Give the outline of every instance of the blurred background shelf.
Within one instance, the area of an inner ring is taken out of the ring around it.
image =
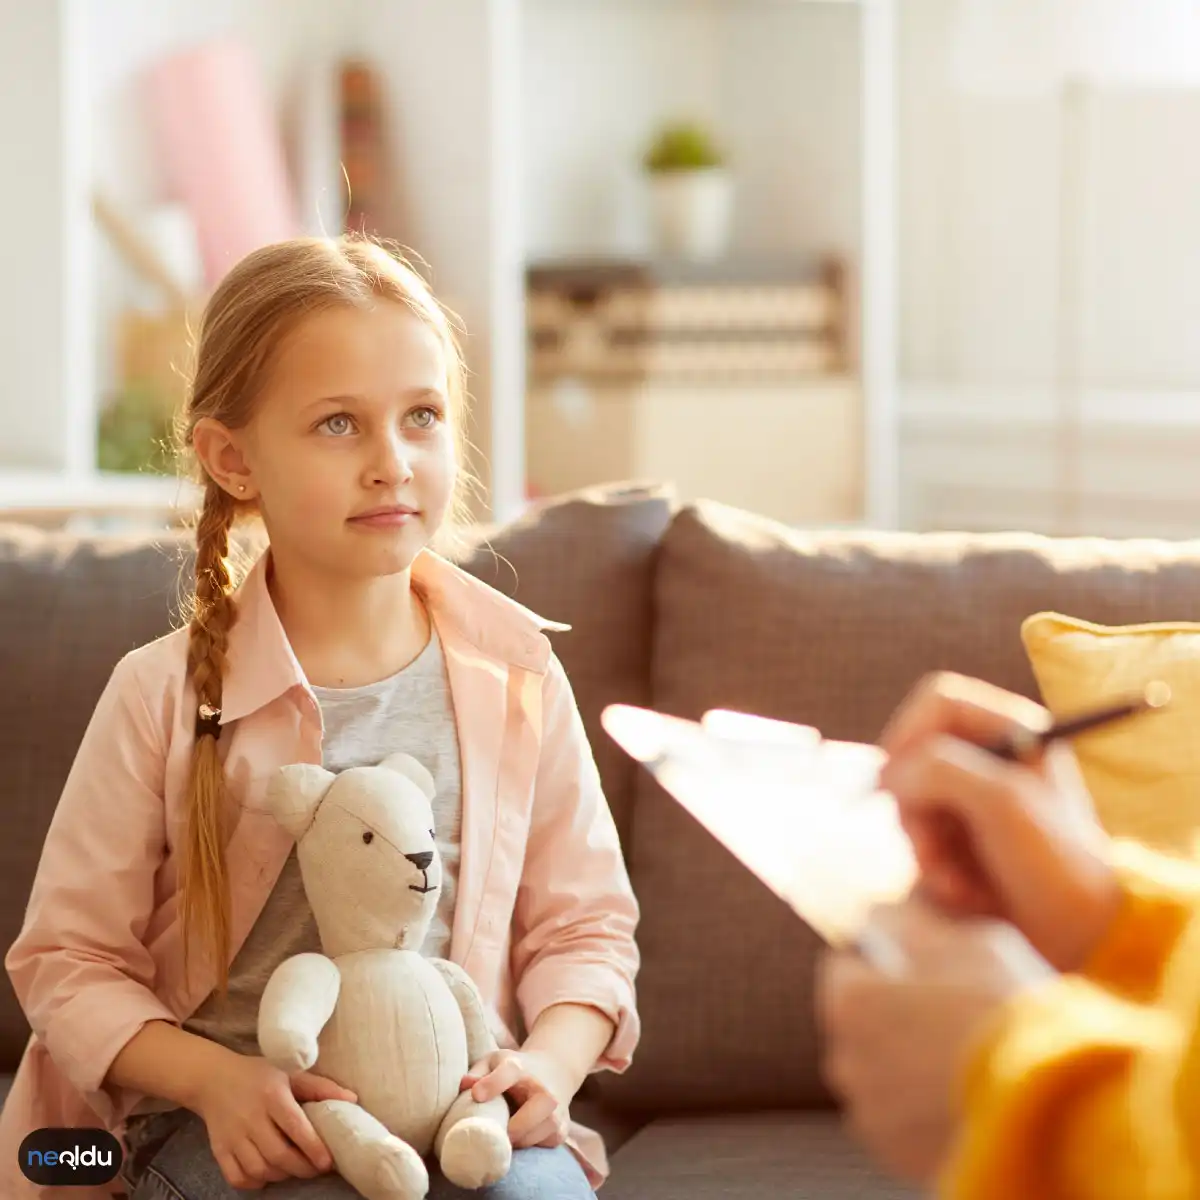
[[[9,239],[0,308],[7,376],[0,392],[0,471],[38,472],[40,494],[68,501],[94,487],[85,481],[97,463],[97,415],[115,390],[129,324],[144,289],[93,218],[93,194],[99,188],[121,212],[139,214],[168,198],[148,132],[142,79],[168,56],[215,38],[236,37],[252,54],[272,111],[279,114],[295,178],[306,179],[305,139],[313,137],[312,103],[339,63],[353,58],[373,65],[380,84],[382,133],[395,186],[383,230],[431,264],[435,288],[464,321],[475,408],[471,439],[479,449],[489,517],[502,520],[524,506],[529,488],[525,284],[529,265],[563,255],[644,256],[650,251],[640,159],[657,125],[676,116],[708,123],[728,150],[736,190],[730,250],[733,255],[839,254],[854,277],[858,347],[849,367],[859,404],[861,518],[886,527],[896,521],[895,281],[896,277],[895,0],[656,0],[652,3],[585,0],[252,0],[46,0],[37,4],[6,3],[0,65],[10,102],[0,107],[0,137],[25,155],[11,167],[24,183],[0,196],[0,223],[23,236]],[[304,226],[319,230],[323,215],[311,189],[301,197]],[[787,472],[784,451],[766,447],[763,470]]]
[[[195,510],[199,497],[198,489],[188,482],[164,477],[98,472],[87,475],[70,476],[55,472],[23,471],[0,471],[0,521],[12,520],[48,526],[77,525],[80,519],[93,523],[122,526],[131,524],[160,526],[176,524],[187,519]]]

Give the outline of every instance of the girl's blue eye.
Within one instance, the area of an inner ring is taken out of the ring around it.
[[[341,436],[352,431],[353,423],[350,417],[344,413],[338,413],[332,415],[321,422],[321,427],[336,436]]]
[[[439,410],[429,406],[424,406],[414,410],[410,415],[420,429],[426,430],[432,428],[440,418]]]

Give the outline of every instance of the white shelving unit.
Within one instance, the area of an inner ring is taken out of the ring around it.
[[[796,487],[753,487],[744,467],[726,480],[728,493],[770,499],[779,514],[807,507],[815,521],[846,507],[841,497],[861,486],[858,523],[884,528],[897,525],[896,229],[896,1],[886,0],[522,0],[522,169],[525,254],[528,260],[639,255],[650,247],[636,162],[659,120],[682,114],[710,122],[731,153],[738,194],[731,257],[841,255],[851,267],[857,290],[858,358],[852,380],[834,378],[797,385],[792,407],[785,391],[747,406],[747,419],[763,419],[764,444],[756,451],[771,474],[803,471],[812,447],[790,456],[786,444],[794,436],[831,437],[830,457],[850,455],[844,408],[861,418],[854,475],[835,487],[830,464],[807,500]],[[728,436],[680,429],[678,444],[653,453],[649,445],[687,405],[667,393],[645,398],[627,458],[635,466],[673,470],[692,492],[725,451],[708,442]],[[615,468],[574,445],[542,388],[524,416],[554,427],[528,431],[548,486]],[[549,461],[561,454],[575,457],[575,469]],[[596,389],[595,404],[607,410],[606,389]],[[677,462],[685,447],[693,462],[686,471]],[[607,427],[618,417],[595,417]],[[803,409],[817,414],[806,426]]]
[[[38,4],[0,0],[0,76],[5,82],[0,109],[0,136],[9,184],[0,203],[6,235],[4,279],[0,286],[0,347],[4,363],[3,400],[0,404],[0,465],[73,476],[89,468],[95,457],[93,423],[88,419],[92,396],[89,241],[87,107],[88,82],[83,0],[48,0]]]
[[[897,0],[861,0],[862,74],[862,191],[860,199],[862,218],[862,331],[861,364],[866,424],[866,523],[878,529],[894,529],[900,525],[898,342],[897,324],[898,168],[897,113],[898,109]]]
[[[597,232],[586,160],[631,151],[651,119],[677,104],[718,103],[724,93],[736,109],[734,148],[748,154],[756,178],[740,237],[751,249],[771,249],[771,212],[795,213],[787,228],[809,231],[823,249],[843,238],[859,270],[868,524],[888,527],[896,522],[895,281],[895,0],[441,0],[434,6],[419,0],[253,0],[249,5],[218,0],[0,0],[0,75],[8,84],[0,115],[0,140],[22,185],[0,197],[0,214],[11,231],[0,299],[6,374],[0,404],[0,509],[43,507],[83,497],[161,506],[168,482],[103,477],[94,472],[97,353],[90,193],[95,178],[88,74],[97,67],[88,33],[108,5],[117,7],[127,28],[213,25],[216,13],[241,26],[270,65],[273,83],[298,74],[306,55],[369,51],[386,72],[397,179],[405,180],[409,240],[434,267],[439,290],[466,319],[478,411],[474,439],[486,456],[492,515],[501,520],[523,507],[525,475],[524,271],[529,258],[590,248],[563,217],[574,205],[589,229]],[[588,58],[607,51],[592,35],[624,20],[637,24],[632,62],[619,56],[580,105]],[[789,67],[757,76],[749,57],[741,70],[735,55],[769,52],[779,68],[793,61],[800,88],[766,86],[792,77]],[[561,74],[537,51],[547,44],[566,46],[585,69]],[[782,46],[800,13],[813,38]],[[854,72],[853,104],[830,71]],[[693,31],[682,47],[655,30]],[[765,182],[769,162],[781,183]]]

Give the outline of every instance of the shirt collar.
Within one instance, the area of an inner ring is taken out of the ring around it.
[[[430,550],[422,550],[412,567],[412,585],[419,589],[441,631],[457,632],[479,651],[497,660],[540,673],[545,672],[552,652],[544,630],[569,631],[570,626],[541,617]],[[223,725],[251,714],[296,686],[307,689],[307,681],[280,621],[267,585],[269,549],[261,554],[233,596],[237,617],[229,633],[220,720]]]

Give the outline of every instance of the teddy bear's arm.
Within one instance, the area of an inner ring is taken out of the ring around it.
[[[482,998],[474,982],[462,967],[452,961],[441,959],[430,959],[432,965],[443,975],[462,1013],[467,1035],[469,1061],[473,1064],[497,1049],[498,1045],[488,1020]]]
[[[317,1059],[317,1038],[334,1011],[340,988],[340,974],[334,961],[319,953],[302,953],[287,959],[276,968],[269,979],[260,1002],[258,1025],[259,1052],[275,1065],[287,1070],[308,1070]]]

